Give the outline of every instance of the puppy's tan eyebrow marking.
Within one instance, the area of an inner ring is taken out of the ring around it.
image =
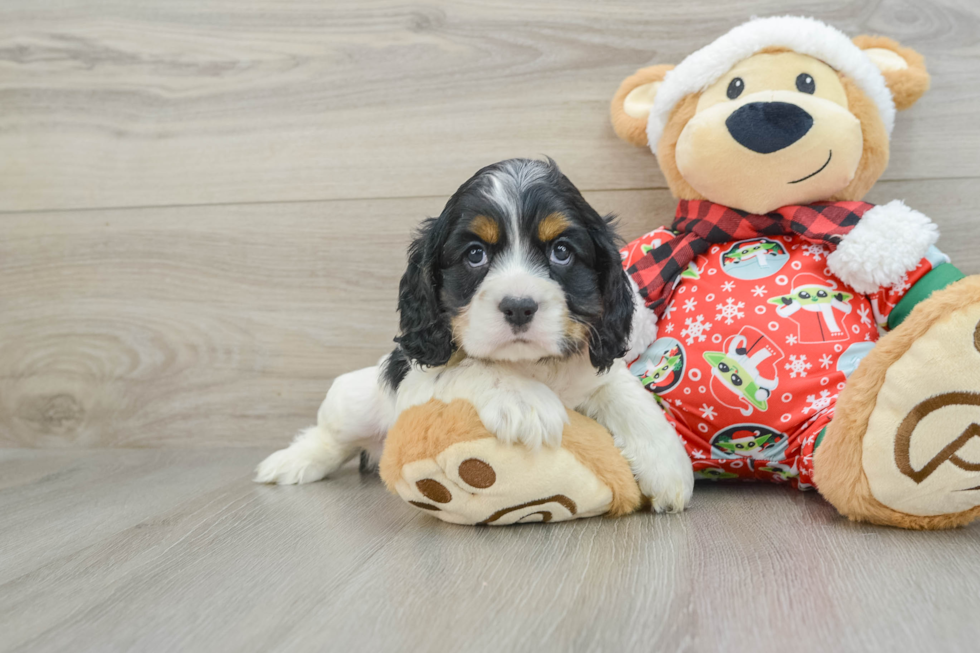
[[[472,232],[487,244],[495,244],[499,241],[500,233],[500,229],[498,223],[493,219],[481,214],[476,216],[470,223],[469,227]]]
[[[568,218],[561,213],[557,212],[548,215],[539,222],[538,227],[538,237],[543,242],[548,242],[560,236],[570,225]]]

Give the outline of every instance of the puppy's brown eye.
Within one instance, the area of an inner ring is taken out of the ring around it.
[[[742,78],[737,77],[732,79],[727,88],[727,97],[730,99],[736,99],[743,92],[745,85]]]
[[[812,77],[806,73],[801,73],[796,79],[796,86],[799,91],[804,93],[811,94],[815,93],[815,83]]]
[[[572,253],[569,247],[566,244],[558,242],[552,249],[551,256],[551,262],[560,265],[568,265],[572,259]]]
[[[487,263],[487,255],[485,250],[482,246],[476,245],[471,245],[466,252],[466,259],[468,264],[472,267],[481,267]]]

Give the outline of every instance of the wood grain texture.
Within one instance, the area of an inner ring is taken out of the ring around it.
[[[333,480],[298,488],[257,486],[247,480],[251,468],[267,450],[233,449],[210,452],[117,450],[92,452],[0,451],[0,510],[15,528],[0,529],[0,651],[100,650],[181,651],[754,651],[973,651],[980,632],[979,528],[937,533],[916,533],[846,523],[815,494],[762,485],[728,487],[699,484],[691,510],[680,516],[635,515],[628,518],[494,529],[451,526],[421,514],[387,493],[376,477],[361,477],[349,466]]]
[[[597,3],[586,0],[395,2],[391,0],[287,1],[241,0],[69,0],[52,4],[13,0],[0,7],[0,211],[382,197],[445,196],[478,167],[506,157],[551,155],[588,189],[663,188],[665,183],[648,153],[616,140],[608,121],[608,103],[620,80],[650,62],[675,62],[751,15],[814,14],[850,33],[884,33],[924,52],[933,76],[933,91],[898,121],[887,179],[919,179],[980,176],[980,126],[974,111],[980,96],[980,8],[973,0],[886,1],[846,0],[775,0]]]
[[[7,214],[0,244],[0,390],[0,446],[42,447],[271,445],[284,443],[292,432],[310,423],[333,377],[373,363],[389,350],[397,328],[396,293],[411,232],[421,218],[440,212],[443,198],[407,199]],[[947,236],[939,244],[968,273],[980,272],[980,238],[973,229],[980,193],[975,180],[881,182],[870,198],[880,203],[899,196],[934,218]],[[586,197],[602,212],[619,214],[622,235],[630,239],[671,219],[675,204],[666,190],[589,192]]]

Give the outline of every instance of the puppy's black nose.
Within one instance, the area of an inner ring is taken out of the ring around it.
[[[498,306],[499,310],[503,313],[507,322],[515,327],[521,327],[531,322],[538,308],[538,304],[534,300],[529,297],[519,297],[507,296],[502,300]]]
[[[784,102],[752,102],[741,107],[730,115],[726,121],[727,128],[732,137],[740,144],[753,151],[764,154],[775,152],[795,143],[809,131],[813,124],[813,118],[803,109],[795,104]]]

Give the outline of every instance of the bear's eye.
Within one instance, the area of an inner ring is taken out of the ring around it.
[[[736,99],[743,92],[745,84],[742,78],[737,77],[732,79],[727,88],[727,97],[730,99]]]
[[[815,83],[812,77],[806,73],[802,73],[796,77],[796,86],[799,91],[803,93],[812,94],[815,92]]]

